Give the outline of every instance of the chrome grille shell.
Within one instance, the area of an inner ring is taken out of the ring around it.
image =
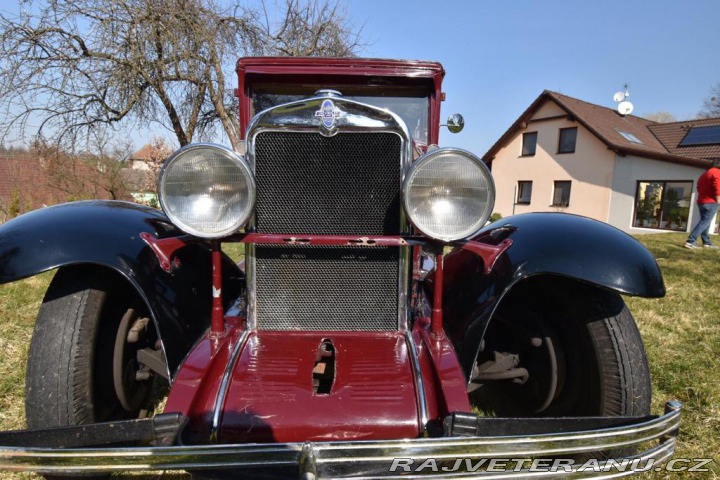
[[[259,113],[247,129],[247,157],[258,183],[258,204],[248,229],[259,233],[275,233],[293,235],[396,235],[408,232],[408,226],[400,203],[400,194],[405,172],[411,160],[411,146],[406,126],[399,117],[388,111],[332,95],[325,95],[279,106]],[[389,262],[393,272],[388,276],[388,264],[373,267],[371,262],[362,283],[355,282],[362,270],[348,263],[365,255],[362,250],[375,250],[381,247],[332,247],[318,250],[296,245],[286,252],[288,263],[278,262],[277,247],[247,245],[246,260],[248,287],[248,325],[252,329],[367,330],[407,329],[409,267],[409,247],[403,247],[375,257]],[[320,114],[328,99],[332,100],[337,114],[330,129],[324,125]],[[292,152],[277,151],[284,137]],[[308,289],[306,283],[314,279],[321,286]],[[310,277],[302,271],[302,262],[307,262]],[[397,286],[390,291],[385,290],[389,280]],[[310,203],[310,208],[297,207],[298,203]],[[346,312],[358,312],[349,318]],[[321,211],[316,215],[314,204]],[[315,156],[313,146],[320,152]],[[300,218],[291,215],[301,212]]]

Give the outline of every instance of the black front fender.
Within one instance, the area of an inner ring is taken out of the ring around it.
[[[209,245],[202,242],[184,247],[176,252],[180,265],[174,272],[167,272],[161,268],[158,259],[139,234],[146,231],[159,239],[181,235],[161,211],[126,202],[106,201],[87,201],[63,204],[34,211],[12,220],[0,226],[0,283],[7,283],[59,267],[86,264],[112,269],[130,282],[149,309],[161,340],[168,365],[169,373],[173,373],[199,335],[207,328],[211,305],[211,258]],[[224,299],[235,299],[239,292],[243,275],[231,259],[224,257]]]
[[[469,373],[487,325],[500,301],[518,282],[539,275],[552,275],[571,279],[623,294],[647,297],[661,297],[666,293],[661,272],[652,254],[634,238],[607,224],[580,216],[555,213],[530,213],[506,218],[485,227],[476,238],[477,241],[496,244],[505,239],[512,239],[512,244],[497,260],[490,274],[485,274],[482,258],[469,251],[457,249],[445,258],[444,311],[446,329],[460,352],[464,369]]]

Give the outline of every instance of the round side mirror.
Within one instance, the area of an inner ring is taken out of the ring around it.
[[[449,116],[447,121],[447,125],[448,129],[451,133],[458,133],[463,130],[464,126],[464,119],[462,115],[458,113],[456,113]]]

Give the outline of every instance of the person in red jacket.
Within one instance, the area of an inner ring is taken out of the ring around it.
[[[697,184],[698,195],[697,198],[698,207],[700,212],[700,219],[693,229],[684,246],[687,248],[694,249],[698,248],[696,241],[699,234],[705,247],[712,248],[719,248],[710,241],[709,232],[712,220],[718,209],[720,202],[720,159],[713,159],[710,168],[699,177]]]

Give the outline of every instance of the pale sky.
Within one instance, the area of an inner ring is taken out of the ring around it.
[[[443,106],[443,118],[454,112],[463,113],[466,129],[456,136],[445,131],[441,136],[441,145],[462,147],[482,156],[545,88],[604,106],[614,108],[613,95],[627,83],[635,114],[640,116],[661,110],[670,112],[679,120],[693,118],[699,111],[712,86],[720,82],[720,0],[671,1],[667,0],[583,1],[553,0],[549,1],[349,0],[348,11],[355,25],[362,26],[368,45],[362,56],[433,60],[441,62],[447,71],[444,84],[447,100]]]
[[[630,101],[635,105],[634,114],[641,116],[658,111],[669,111],[679,120],[693,118],[699,111],[712,86],[720,82],[720,0],[669,1],[609,0],[596,1],[572,0],[338,0],[347,4],[347,12],[353,24],[362,28],[367,45],[359,55],[369,57],[432,60],[442,62],[447,72],[444,84],[447,100],[443,106],[443,120],[451,113],[461,113],[465,118],[465,130],[455,136],[445,130],[441,135],[442,146],[458,146],[482,156],[542,91],[548,89],[607,107],[614,107],[613,94],[629,84]],[[175,138],[169,131],[155,130],[134,130],[130,135],[139,148],[155,134]],[[18,11],[17,0],[0,0],[0,9],[6,12]]]

